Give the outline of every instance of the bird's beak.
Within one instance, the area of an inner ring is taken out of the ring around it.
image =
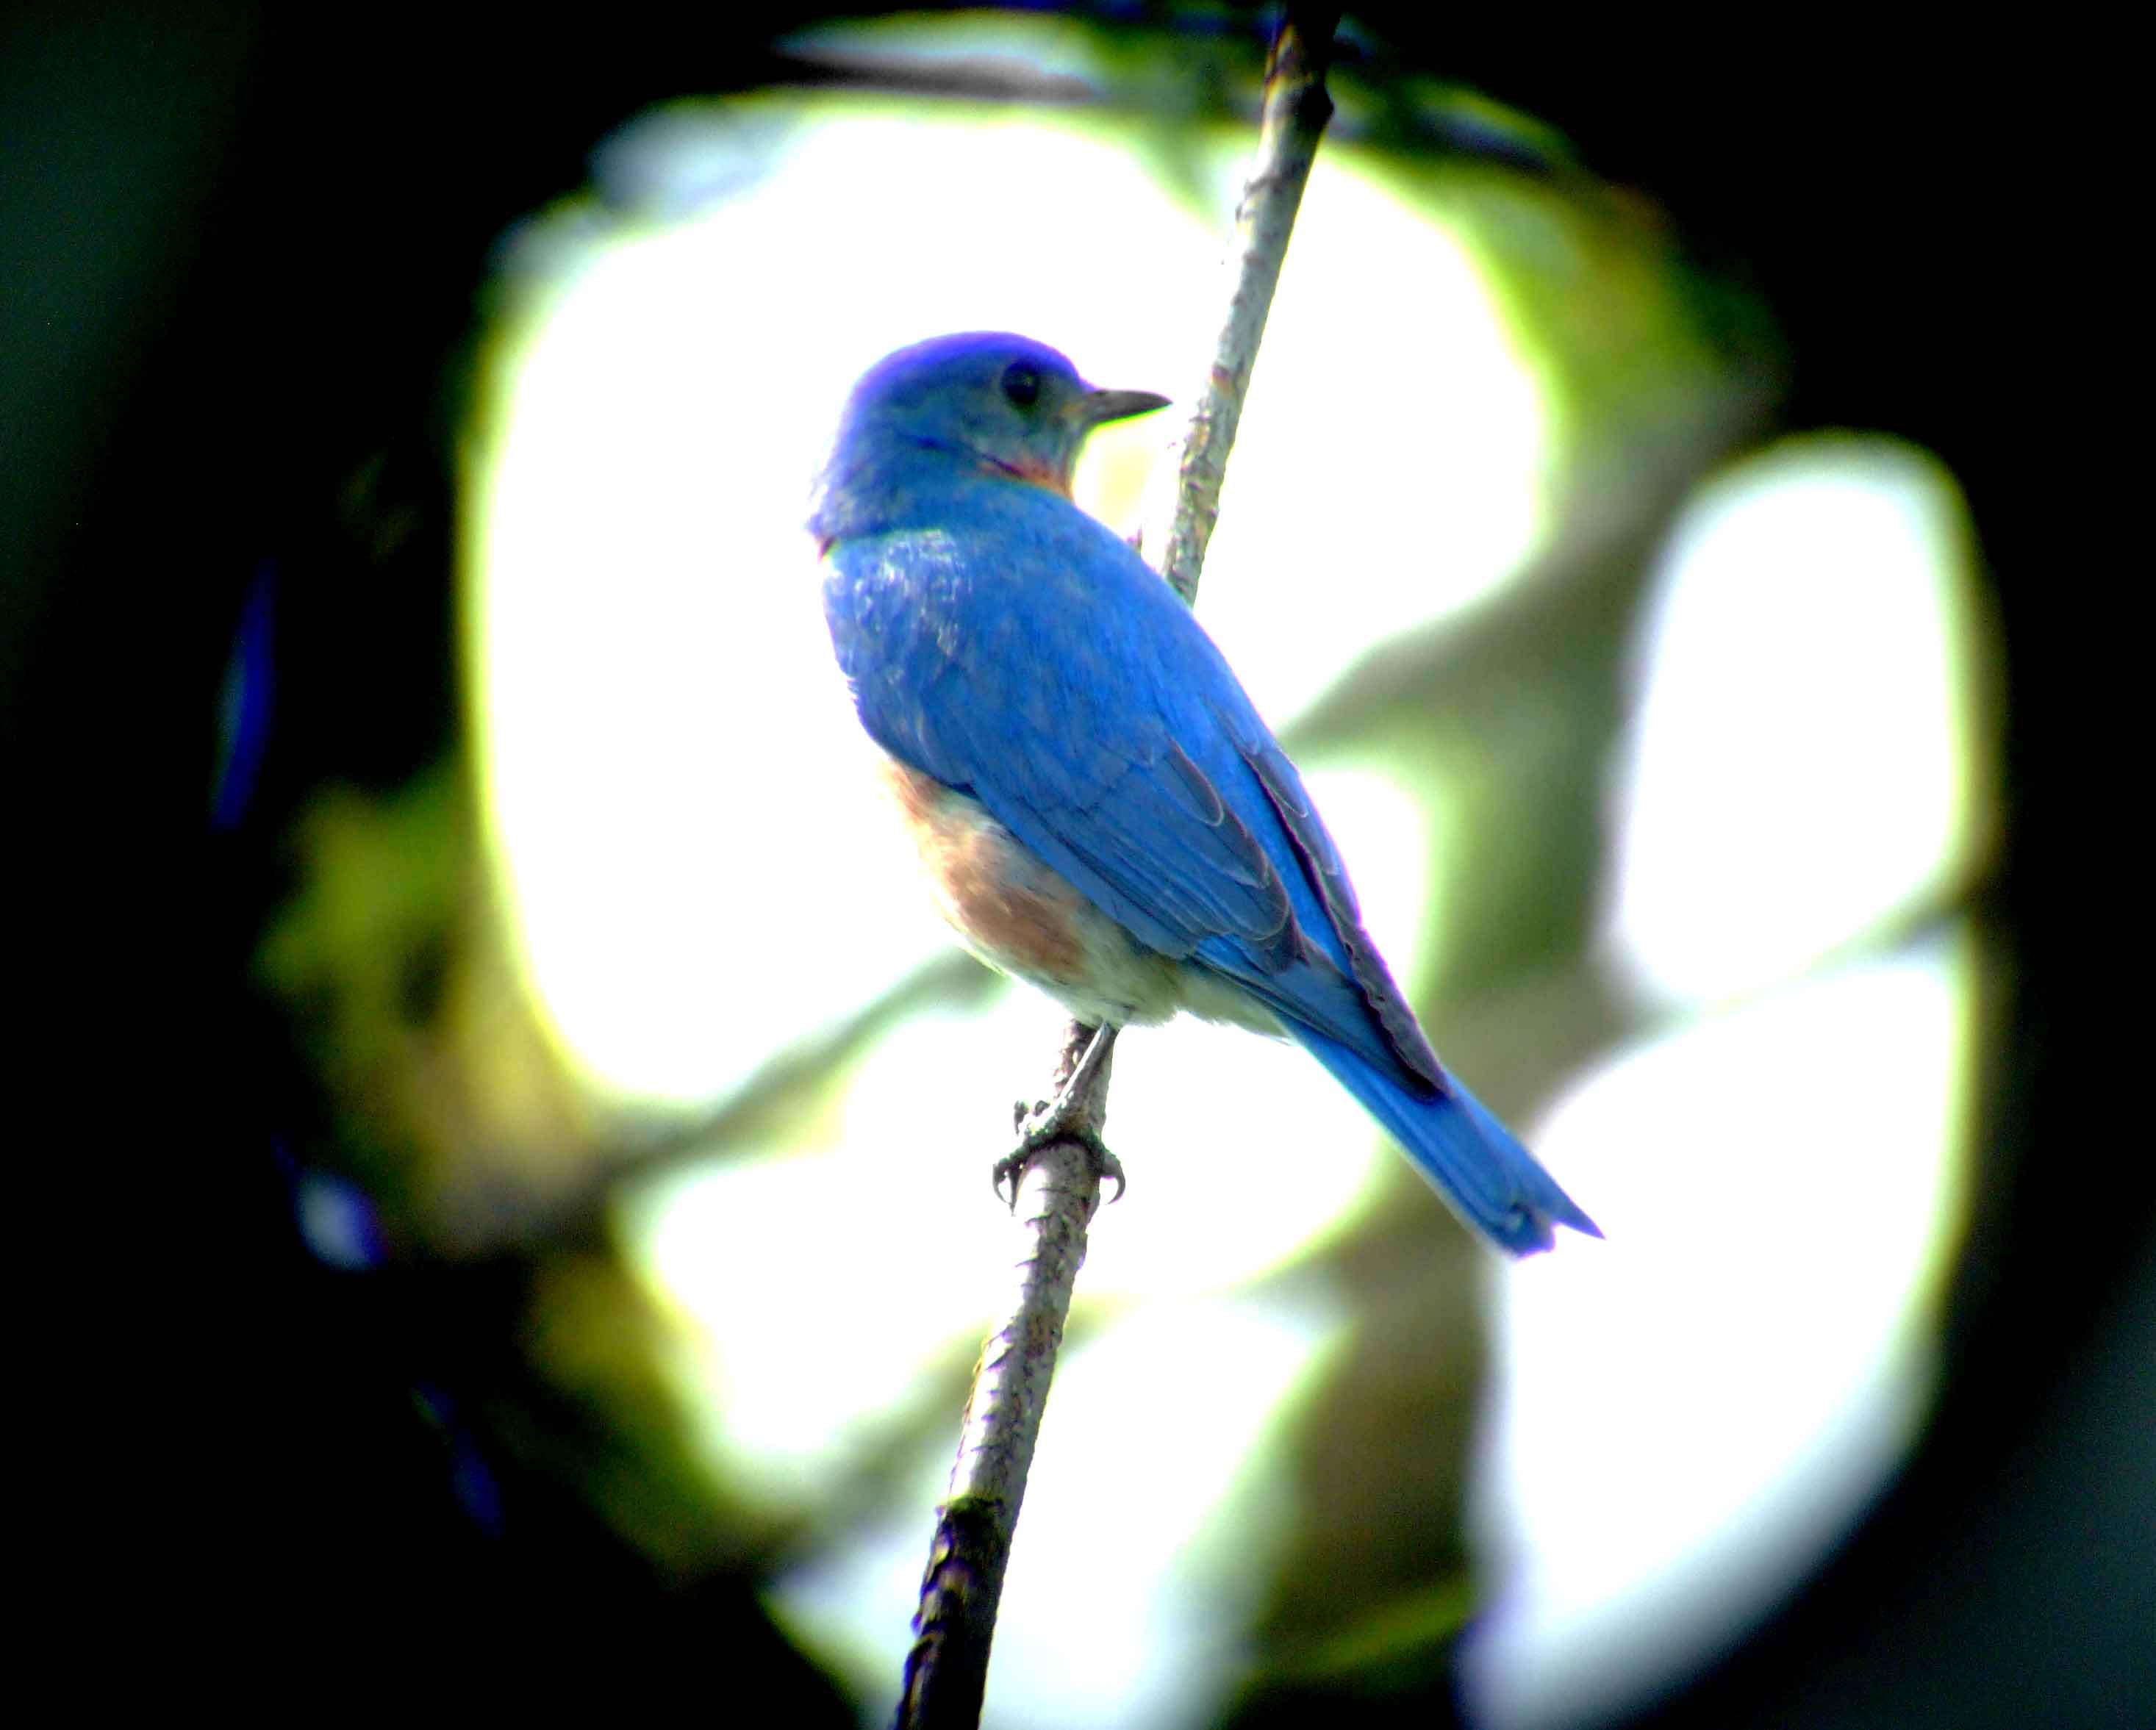
[[[1168,405],[1170,398],[1147,391],[1095,389],[1088,391],[1078,402],[1078,419],[1081,428],[1088,431],[1102,424],[1147,413]]]

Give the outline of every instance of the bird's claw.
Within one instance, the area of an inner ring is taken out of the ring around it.
[[[1096,1183],[1111,1178],[1116,1188],[1111,1201],[1120,1199],[1127,1184],[1123,1167],[1097,1132],[1078,1121],[1080,1112],[1075,1101],[1066,1099],[1051,1102],[1015,1102],[1013,1122],[1019,1135],[1019,1145],[991,1168],[993,1192],[1015,1211],[1019,1183],[1036,1157],[1051,1143],[1065,1142],[1075,1144],[1086,1152],[1090,1173]]]

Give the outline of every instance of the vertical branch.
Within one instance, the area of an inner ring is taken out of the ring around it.
[[[1187,603],[1194,602],[1204,554],[1218,517],[1219,491],[1290,237],[1323,128],[1333,110],[1325,84],[1332,39],[1342,8],[1290,6],[1267,65],[1259,146],[1236,213],[1232,293],[1209,372],[1179,449],[1177,482],[1163,522],[1147,521],[1140,544],[1161,548],[1156,567]]]
[[[1031,1245],[1018,1264],[1011,1306],[985,1345],[968,1404],[947,1500],[940,1511],[920,1597],[896,1721],[899,1730],[969,1730],[978,1722],[994,1622],[1014,1527],[1091,1218],[1100,1205],[1100,1170],[1082,1142],[1063,1138],[1046,1146],[1025,1169],[1014,1206]],[[1230,448],[1304,186],[1332,106],[1323,80],[1340,8],[1289,6],[1267,64],[1260,142],[1237,213],[1229,307],[1179,459],[1172,512],[1163,532],[1141,538],[1164,549],[1157,567],[1187,602],[1194,599]],[[1104,1122],[1110,1061],[1102,1061],[1083,1092],[1072,1128],[1097,1137]],[[1075,1021],[1066,1030],[1050,1097],[1061,1093],[1096,1030]]]
[[[966,1409],[947,1502],[940,1510],[920,1599],[896,1722],[914,1730],[969,1730],[978,1722],[987,1662],[1007,1558],[1086,1239],[1086,1228],[1100,1202],[1100,1183],[1087,1149],[1076,1140],[1060,1140],[1044,1148],[1019,1179],[1014,1210],[1031,1245],[1016,1267],[1011,1301],[1003,1321],[984,1345]],[[1096,1072],[1077,1126],[1098,1135],[1102,1126],[1110,1053]],[[1071,1076],[1095,1030],[1073,1023],[1052,1080],[1058,1092]]]

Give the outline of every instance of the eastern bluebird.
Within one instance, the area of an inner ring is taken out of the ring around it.
[[[1164,406],[1163,397],[1090,388],[1060,352],[1018,336],[988,333],[937,338],[888,356],[855,385],[817,487],[808,526],[822,551],[826,619],[864,728],[887,756],[886,775],[942,912],[978,957],[1058,998],[1083,1023],[1104,1029],[1165,1020],[1179,1009],[1295,1040],[1351,1091],[1464,1219],[1515,1254],[1549,1247],[1556,1223],[1599,1236],[1594,1224],[1485,1107],[1443,1069],[1364,927],[1342,860],[1297,773],[1196,617],[1129,547],[1070,501],[1071,469],[1085,437],[1099,424]]]

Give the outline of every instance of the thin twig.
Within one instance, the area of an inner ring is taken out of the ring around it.
[[[1007,1316],[984,1347],[968,1403],[947,1502],[940,1510],[922,1589],[897,1722],[920,1730],[969,1730],[979,1719],[988,1652],[1009,1552],[1092,1215],[1100,1204],[1100,1183],[1086,1147],[1070,1140],[1052,1142],[1028,1166],[1019,1185],[1016,1210],[1031,1245],[1019,1265]],[[1056,1092],[1070,1080],[1095,1030],[1073,1023],[1054,1075]],[[1110,1052],[1085,1096],[1079,1123],[1097,1135],[1102,1127]]]
[[[1220,490],[1286,249],[1321,135],[1333,108],[1324,84],[1331,41],[1342,9],[1290,7],[1268,62],[1258,150],[1236,215],[1233,290],[1210,367],[1180,447],[1177,480],[1165,523],[1147,523],[1140,544],[1161,548],[1156,567],[1187,603],[1194,602],[1205,552],[1218,517]]]
[[[985,1346],[968,1406],[947,1500],[940,1512],[920,1598],[896,1722],[900,1730],[970,1730],[978,1724],[1004,1569],[1090,1223],[1100,1204],[1100,1176],[1086,1148],[1074,1140],[1050,1143],[1026,1169],[1016,1207],[1032,1245],[1019,1263],[1013,1305]],[[1332,105],[1323,84],[1338,8],[1290,7],[1268,62],[1260,142],[1238,212],[1230,306],[1179,459],[1172,522],[1152,542],[1164,549],[1158,567],[1186,601],[1194,598],[1230,447],[1304,185]],[[1076,1021],[1066,1029],[1050,1097],[1060,1094],[1095,1031]],[[1085,1093],[1075,1124],[1097,1136],[1104,1121],[1110,1063],[1103,1061]]]

